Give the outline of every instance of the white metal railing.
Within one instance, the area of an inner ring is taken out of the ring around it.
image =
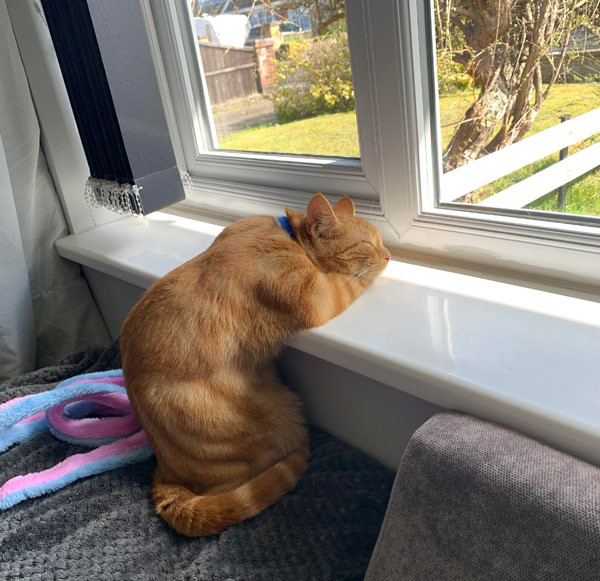
[[[557,125],[442,175],[441,184],[440,202],[451,202],[510,173],[582,140],[600,131],[600,107],[573,119]],[[600,144],[595,144],[557,163],[482,201],[477,205],[501,208],[518,209],[554,190],[600,165]]]

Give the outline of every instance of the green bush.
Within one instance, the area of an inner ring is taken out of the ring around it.
[[[437,59],[437,71],[438,89],[440,94],[446,94],[466,89],[472,86],[473,79],[466,71],[465,67],[453,61],[450,54],[438,50]]]
[[[316,116],[327,113],[346,112],[355,108],[347,35],[344,31],[336,34],[309,40],[302,39],[289,43],[285,52],[285,59],[278,64],[279,87],[274,91],[273,100],[276,114],[279,122],[286,122]]]

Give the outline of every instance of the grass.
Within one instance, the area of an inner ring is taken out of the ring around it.
[[[265,125],[245,130],[219,139],[219,145],[220,149],[315,155],[358,158],[360,156],[356,118],[355,112],[349,112],[324,115],[312,118],[279,125]]]
[[[571,214],[575,214],[591,216],[600,216],[600,170],[594,170],[580,179],[573,182],[569,185],[564,212]],[[557,207],[557,197],[556,193],[550,193],[526,207],[537,210],[556,212],[561,210]]]
[[[326,115],[279,125],[275,124],[247,129],[220,139],[219,145],[221,149],[234,150],[343,157],[356,157],[360,155],[355,112]],[[572,118],[600,106],[600,83],[556,84],[543,105],[528,136],[549,128],[560,122],[559,116],[568,112]],[[572,182],[569,186],[564,212],[600,216],[600,169],[596,169]],[[476,90],[467,90],[439,97],[442,148],[448,144],[458,123],[463,119],[464,114],[477,95]],[[558,152],[508,175],[474,192],[474,202],[480,201],[558,161]],[[556,194],[550,194],[527,206],[532,209],[557,212]],[[569,148],[569,153],[574,153],[600,140],[599,134]]]
[[[552,88],[548,97],[543,104],[527,137],[549,128],[560,122],[559,117],[564,114],[570,114],[572,118],[589,111],[600,106],[600,83],[557,84]],[[455,124],[462,120],[465,112],[477,96],[477,90],[468,90],[447,95],[441,96],[439,100],[440,114],[440,124],[442,128],[442,148],[446,147],[455,129]]]
[[[568,113],[573,118],[600,106],[600,83],[556,84],[543,104],[531,130],[526,137],[547,129],[560,122],[560,115]],[[600,216],[600,169],[595,169],[569,184],[564,213]],[[472,91],[464,91],[440,97],[440,115],[442,130],[442,148],[448,145],[455,128],[455,123],[460,121],[477,94]],[[558,152],[507,175],[477,190],[473,195],[473,202],[476,203],[558,162],[559,156]],[[557,204],[557,194],[553,192],[527,206],[530,209],[555,212],[561,211]],[[599,141],[600,133],[568,148],[571,155]]]

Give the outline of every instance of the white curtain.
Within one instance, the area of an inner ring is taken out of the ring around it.
[[[85,346],[106,344],[109,340],[108,332],[78,266],[61,258],[53,247],[56,240],[68,234],[66,222],[40,144],[40,129],[8,14],[5,0],[0,0],[0,381],[43,366],[54,364],[61,358]]]

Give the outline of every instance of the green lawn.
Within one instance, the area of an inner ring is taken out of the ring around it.
[[[269,125],[248,129],[220,139],[218,144],[222,149],[345,157],[360,157],[355,112],[326,115],[279,125]],[[600,106],[600,83],[555,85],[539,113],[528,136],[560,123],[559,116],[568,112],[572,118]],[[600,216],[600,169],[588,173],[569,185],[565,212]],[[455,129],[455,124],[460,121],[477,94],[472,89],[440,97],[440,116],[442,147],[447,145]],[[508,175],[482,188],[475,193],[474,202],[482,200],[558,161],[558,152]],[[555,194],[550,194],[533,203],[530,208],[548,211],[557,211]],[[571,147],[569,151],[571,154],[600,140],[599,134]]]
[[[556,85],[552,88],[549,95],[536,118],[532,130],[526,135],[532,135],[543,130],[547,129],[560,122],[559,116],[567,113],[574,117],[600,106],[600,83],[581,83]],[[440,124],[442,128],[442,148],[448,144],[455,128],[454,124],[461,121],[466,111],[477,95],[477,91],[467,90],[455,94],[442,96],[439,101],[440,113]]]
[[[300,154],[342,157],[360,157],[359,149],[356,116],[355,112],[349,112],[326,115],[279,125],[267,125],[248,129],[219,139],[219,145],[221,149]]]
[[[555,85],[543,105],[528,136],[549,128],[560,122],[559,116],[568,113],[573,118],[600,106],[600,83],[587,83],[583,84],[571,84]],[[569,184],[564,211],[567,213],[600,216],[600,169],[596,169]],[[442,129],[442,148],[448,144],[455,128],[452,124],[460,121],[474,98],[472,90],[440,97],[440,114]],[[488,184],[475,192],[473,201],[478,202],[534,174],[558,161],[559,157],[558,152]],[[560,211],[557,205],[557,193],[551,193],[526,206],[531,209],[547,211]],[[593,144],[600,140],[600,133],[568,148],[571,155]]]

